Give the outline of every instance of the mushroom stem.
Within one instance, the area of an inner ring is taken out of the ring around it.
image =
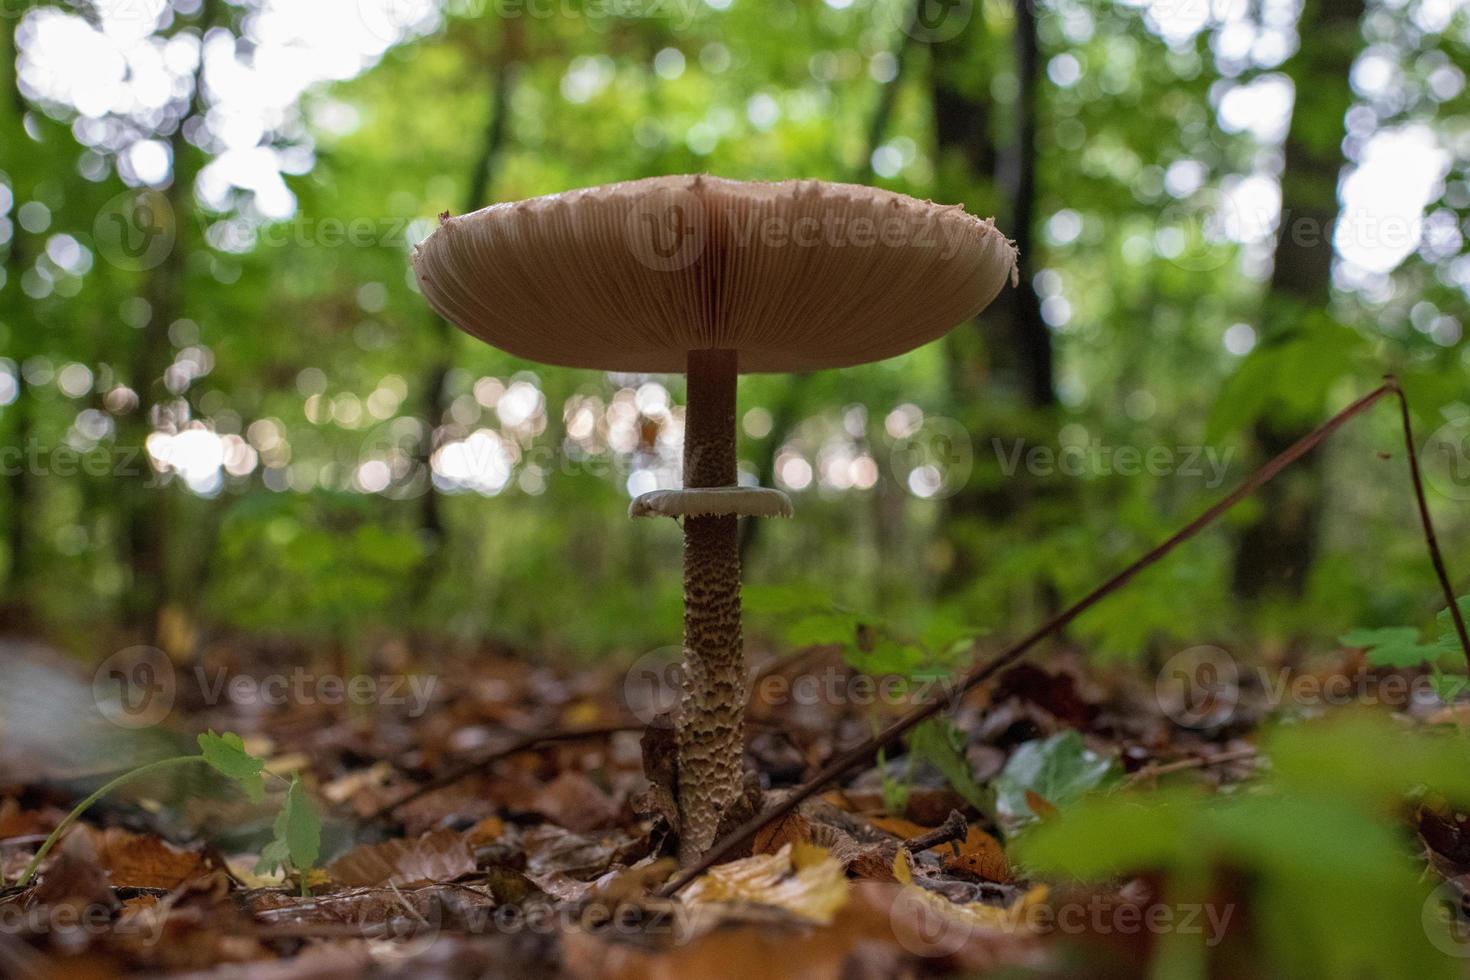
[[[678,799],[681,823],[681,861],[692,862],[715,843],[722,816],[732,810],[743,793],[743,716],[746,696],[740,601],[740,566],[736,516],[688,516],[684,519],[684,642],[683,691],[677,726],[678,768]],[[727,487],[736,485],[736,447],[735,434],[737,353],[732,350],[693,350],[687,355],[688,400],[685,424],[684,481],[687,488]]]

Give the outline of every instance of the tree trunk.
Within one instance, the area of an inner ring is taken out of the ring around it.
[[[414,576],[415,604],[424,598],[433,581],[432,570],[439,566],[435,553],[443,541],[444,531],[440,497],[433,484],[430,463],[434,448],[433,437],[446,406],[446,380],[452,365],[454,330],[442,317],[431,315],[437,353],[424,375],[424,410],[427,426],[425,438],[420,447],[420,460],[426,480],[425,490],[420,502],[419,527],[425,554],[425,566],[420,575]],[[499,21],[504,33],[489,81],[491,100],[482,143],[468,181],[462,213],[468,213],[485,206],[493,180],[496,161],[505,141],[509,98],[513,80],[512,65],[519,52],[517,26],[513,18]]]
[[[995,431],[997,418],[983,407],[1003,402],[1026,411],[1046,410],[1055,405],[1051,335],[1041,315],[1040,300],[1032,287],[1037,193],[1037,128],[1040,64],[1036,17],[1028,0],[1018,0],[1012,44],[1018,96],[1009,114],[1014,127],[999,152],[990,137],[991,120],[983,89],[959,89],[957,80],[974,78],[972,73],[957,73],[984,37],[977,18],[967,31],[948,44],[936,46],[934,69],[935,129],[942,169],[960,160],[967,169],[954,179],[973,189],[989,184],[994,190],[1000,227],[1017,242],[1020,286],[1005,289],[978,320],[952,334],[948,346],[951,393],[955,408],[972,432],[978,433],[976,450],[982,459],[995,439],[1014,434]],[[996,486],[983,478],[963,487],[946,501],[944,528],[950,560],[940,576],[940,591],[955,593],[980,574],[980,557],[971,536],[978,523],[1005,520],[1027,504],[1035,489],[1035,481],[1020,471]]]
[[[24,463],[13,467],[6,480],[9,500],[8,557],[5,596],[5,618],[13,625],[24,625],[29,619],[29,582],[31,571],[31,548],[28,530],[33,477]],[[4,319],[10,324],[10,351],[19,368],[29,353],[24,338],[37,336],[37,328],[29,322],[27,301],[21,295],[21,278],[29,262],[24,231],[18,223],[13,227],[4,267],[5,281],[0,293],[3,298]],[[0,5],[0,74],[5,90],[7,123],[3,138],[5,145],[13,151],[26,145],[30,141],[23,128],[23,119],[28,107],[19,89],[16,68],[17,53],[14,38],[20,12]],[[32,431],[29,401],[22,372],[16,370],[17,397],[3,413],[9,417],[15,445],[25,454]],[[12,171],[11,178],[14,182],[18,174]]]
[[[1294,327],[1303,313],[1325,313],[1332,294],[1333,235],[1339,210],[1337,187],[1344,160],[1341,144],[1345,134],[1345,116],[1353,97],[1348,75],[1361,43],[1362,0],[1306,0],[1298,25],[1300,49],[1286,67],[1296,91],[1291,123],[1286,137],[1281,188],[1282,220],[1262,323],[1263,340]],[[1234,592],[1242,598],[1299,597],[1304,591],[1316,551],[1321,509],[1321,457],[1313,454],[1260,492],[1261,516],[1240,532],[1232,571]],[[1259,460],[1270,458],[1297,440],[1305,429],[1267,417],[1254,426],[1255,453]]]

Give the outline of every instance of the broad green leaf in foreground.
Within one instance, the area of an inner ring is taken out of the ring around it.
[[[1109,784],[1119,774],[1116,760],[1086,749],[1080,734],[1070,729],[1047,739],[1024,743],[1013,752],[1000,776],[995,780],[996,807],[1001,826],[1008,833],[1012,833],[1039,819],[1027,799],[1028,791],[1059,809],[1075,802],[1090,791]]]
[[[1455,801],[1470,800],[1470,742],[1458,735],[1405,730],[1383,717],[1364,713],[1277,729],[1263,747],[1271,762],[1270,777],[1252,793],[1220,798],[1171,788],[1146,794],[1122,793],[1088,798],[1020,838],[1012,853],[1032,873],[1060,873],[1087,880],[1153,870],[1167,875],[1166,893],[1206,894],[1216,872],[1234,872],[1231,880],[1249,882],[1252,917],[1279,976],[1457,976],[1454,962],[1435,948],[1424,930],[1436,926],[1422,918],[1430,888],[1418,881],[1406,831],[1397,831],[1393,818],[1411,789],[1429,787]]]

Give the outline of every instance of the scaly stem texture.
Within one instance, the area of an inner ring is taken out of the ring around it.
[[[681,823],[681,860],[685,863],[698,859],[715,841],[722,816],[735,805],[743,789],[743,715],[746,695],[741,620],[737,518],[733,516],[689,516],[684,522],[684,587],[685,593],[683,691],[677,726],[678,766],[678,799]],[[734,350],[690,351],[688,362],[688,404],[685,425],[684,480],[686,487],[720,487],[736,485],[735,415],[737,362]]]

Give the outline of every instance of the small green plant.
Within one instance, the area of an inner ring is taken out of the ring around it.
[[[286,782],[285,778],[266,771],[264,761],[246,752],[241,738],[233,733],[215,734],[212,730],[198,736],[200,754],[171,757],[144,764],[109,781],[79,803],[48,836],[24,871],[18,883],[22,888],[30,883],[44,859],[54,846],[91,806],[104,796],[132,780],[177,766],[202,763],[235,782],[253,802],[260,802],[264,797],[264,775]],[[302,895],[308,894],[308,873],[317,860],[320,846],[320,818],[303,790],[298,776],[293,775],[287,786],[286,798],[274,824],[274,839],[262,851],[256,872],[270,872],[287,866],[298,874]]]
[[[1449,703],[1470,686],[1470,679],[1464,672],[1464,654],[1454,624],[1450,609],[1446,607],[1436,617],[1441,633],[1435,642],[1423,642],[1419,628],[1408,626],[1395,626],[1370,629],[1360,628],[1339,637],[1339,641],[1346,646],[1364,649],[1370,663],[1378,667],[1400,668],[1429,667],[1431,685],[1442,700]],[[1463,615],[1470,616],[1470,596],[1463,596],[1456,601]],[[1446,662],[1456,664],[1455,669],[1445,670]]]
[[[1236,922],[1237,929],[1253,930],[1279,976],[1463,976],[1456,963],[1436,950],[1435,938],[1450,942],[1449,930],[1425,911],[1430,890],[1411,854],[1411,831],[1401,820],[1413,803],[1441,799],[1462,807],[1470,798],[1470,739],[1445,729],[1416,730],[1362,709],[1307,723],[1279,725],[1263,739],[1262,754],[1271,766],[1247,791],[1211,796],[1181,785],[1147,792],[1127,790],[1092,794],[1018,837],[1012,854],[1030,874],[1046,873],[1089,881],[1151,871],[1161,875],[1164,902],[1211,902],[1228,914],[1237,900],[1250,897],[1251,923]],[[1206,949],[1188,935],[1163,936],[1165,942],[1185,944],[1198,960],[1190,971],[1175,966],[1168,976],[1207,976]]]

